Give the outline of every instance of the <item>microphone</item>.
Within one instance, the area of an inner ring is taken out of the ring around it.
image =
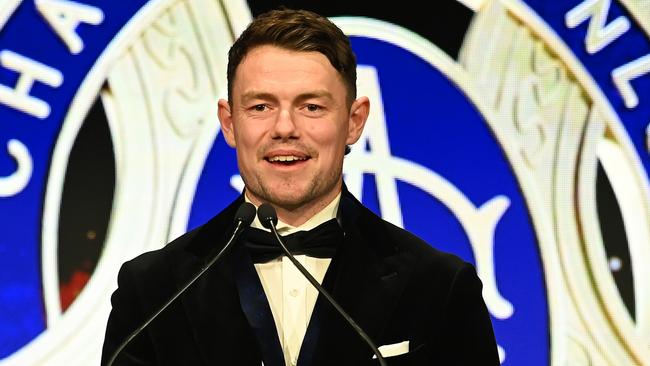
[[[388,365],[375,344],[365,332],[343,309],[306,269],[298,262],[288,249],[278,233],[276,227],[278,220],[276,212],[273,206],[267,203],[264,203],[258,207],[257,214],[258,218],[263,226],[271,230],[282,249],[290,260],[303,275],[327,300],[361,337],[373,351],[381,366],[386,366]]]
[[[127,337],[113,353],[106,365],[111,366],[121,351],[143,330],[159,315],[182,294],[215,263],[231,248],[233,244],[243,231],[250,226],[255,216],[256,210],[255,206],[247,201],[241,204],[236,212],[234,221],[235,227],[233,232],[229,239],[221,250],[206,263],[202,267],[185,285],[178,290],[154,313],[140,326]]]

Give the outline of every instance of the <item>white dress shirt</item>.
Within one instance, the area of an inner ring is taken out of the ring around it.
[[[293,366],[297,364],[298,356],[316,300],[318,296],[318,292],[302,275],[286,255],[268,262],[254,264],[269,303],[276,326],[286,365]],[[321,224],[336,217],[341,195],[340,194],[327,206],[303,224],[297,227],[291,226],[279,220],[277,226],[278,233],[284,236],[295,232],[311,230]],[[304,255],[296,255],[295,257],[310,273],[321,284],[332,258],[317,258]],[[250,226],[268,231],[256,217]],[[246,196],[246,201],[250,202]]]

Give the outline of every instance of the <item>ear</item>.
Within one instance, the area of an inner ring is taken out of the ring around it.
[[[368,98],[364,96],[357,99],[353,102],[350,111],[348,130],[348,136],[346,141],[346,145],[351,145],[358,141],[362,133],[367,120],[369,115],[369,110],[370,104]]]
[[[218,116],[220,123],[221,127],[221,131],[226,141],[229,146],[235,148],[236,146],[234,134],[232,113],[230,105],[227,100],[221,99],[218,102]]]

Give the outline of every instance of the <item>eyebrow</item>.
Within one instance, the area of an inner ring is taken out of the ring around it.
[[[277,97],[270,93],[251,91],[252,92],[247,92],[242,95],[241,98],[242,102],[246,103],[245,102],[252,99],[257,99],[266,100],[277,101]]]
[[[299,95],[294,99],[299,102],[304,101],[310,99],[320,98],[333,99],[333,97],[331,93],[325,90],[319,90],[311,92],[303,93]]]
[[[243,94],[241,98],[242,102],[245,103],[250,100],[254,99],[267,100],[277,102],[278,98],[274,94],[265,92],[250,91]],[[295,101],[300,102],[310,99],[317,98],[321,98],[334,99],[331,93],[325,90],[316,90],[314,91],[306,92],[298,95],[295,99]]]

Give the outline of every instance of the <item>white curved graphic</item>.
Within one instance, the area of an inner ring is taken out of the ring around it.
[[[498,319],[507,319],[514,313],[514,306],[500,294],[497,285],[494,263],[494,232],[497,224],[510,203],[508,198],[501,195],[493,198],[479,207],[474,206],[461,191],[448,181],[436,173],[418,164],[394,156],[389,159],[366,153],[360,153],[347,159],[345,168],[346,180],[356,180],[365,173],[373,173],[379,176],[388,172],[393,172],[393,178],[410,184],[424,191],[439,200],[448,207],[459,221],[469,238],[475,256],[477,272],[484,285],[483,294],[487,306],[491,314]],[[399,200],[397,196],[392,197],[391,192],[382,191],[378,188],[379,201],[389,199],[383,204],[395,205],[399,206]],[[361,197],[360,191],[349,190],[356,196]]]
[[[20,140],[13,139],[8,141],[7,146],[8,153],[17,161],[17,169],[10,176],[0,177],[0,197],[8,197],[13,196],[21,192],[28,184],[32,174],[33,168],[33,161],[28,149]]]
[[[142,7],[112,40],[82,82],[65,117],[52,154],[43,212],[42,251],[42,278],[48,328],[24,347],[0,361],[1,366],[48,365],[98,365],[106,322],[110,309],[110,295],[116,286],[117,271],[121,263],[145,251],[160,247],[186,225],[194,190],[212,140],[217,133],[216,125],[194,120],[194,127],[185,123],[188,119],[176,120],[177,114],[164,116],[160,94],[167,90],[178,90],[178,84],[169,83],[170,88],[161,88],[158,84],[174,78],[176,72],[183,71],[187,64],[177,63],[170,69],[153,65],[144,72],[134,60],[152,65],[156,58],[144,49],[145,34],[154,34],[163,29],[154,27],[168,20],[164,17],[175,16],[185,31],[177,36],[177,44],[192,50],[193,57],[204,59],[199,65],[205,69],[202,75],[225,75],[225,54],[233,39],[228,27],[239,29],[250,21],[250,16],[234,19],[228,15],[246,16],[243,1],[197,0],[154,0]],[[59,305],[57,247],[58,218],[66,168],[72,146],[88,112],[99,94],[106,110],[116,155],[116,184],[113,208],[103,253],[90,280],[69,308],[63,313]],[[225,88],[225,81],[214,77],[201,79],[206,88],[202,99],[216,99]],[[137,99],[147,87],[158,92],[147,99]],[[140,77],[154,74],[166,76],[153,80],[144,80]],[[176,152],[172,159],[163,162],[166,150]],[[143,116],[147,118],[126,118],[131,115]],[[176,102],[180,99],[168,98],[167,102]]]
[[[0,4],[0,29],[2,29],[8,19],[14,12],[18,6],[23,0],[3,0]]]
[[[376,178],[379,204],[383,218],[399,226],[403,226],[396,179],[408,183],[426,192],[447,206],[459,221],[468,236],[474,254],[478,274],[484,284],[483,295],[487,306],[491,314],[498,319],[506,319],[513,315],[514,309],[513,305],[501,295],[498,289],[494,264],[494,234],[496,226],[511,202],[503,195],[497,196],[477,207],[453,184],[435,172],[419,164],[391,155],[384,113],[380,86],[376,69],[369,66],[360,66],[357,71],[359,94],[368,96],[373,104],[363,135],[346,158],[344,168],[346,184],[352,194],[361,199],[364,173],[373,173]],[[370,147],[370,151],[366,151],[365,146]]]
[[[524,192],[530,192],[532,218],[539,217],[544,224],[536,233],[552,240],[540,240],[546,274],[553,265],[553,278],[547,277],[552,330],[551,345],[553,365],[576,364],[605,365],[650,365],[647,331],[648,291],[646,269],[639,268],[648,254],[648,180],[640,158],[616,111],[587,69],[548,23],[522,0],[495,0],[487,2],[475,16],[460,53],[460,61],[480,90],[481,98],[491,106],[499,124],[497,132],[507,134],[525,159],[526,166],[518,167],[535,178],[520,186]],[[635,289],[636,319],[630,316],[611,273],[603,241],[597,208],[596,167],[600,160],[621,209],[628,241]],[[629,109],[636,103],[635,89],[626,89],[630,81],[648,74],[645,56],[613,70],[612,79]],[[590,16],[581,22],[596,30],[604,28],[602,11],[612,3],[607,0],[596,2],[588,0],[579,2],[596,7],[588,11]],[[532,129],[519,129],[520,121],[536,116]],[[631,10],[641,3],[624,0],[618,4]],[[591,43],[597,44],[606,38],[591,31]],[[615,14],[607,14],[608,24],[613,24]],[[512,107],[526,106],[523,115]],[[571,11],[563,19],[576,17],[576,13]],[[644,20],[639,10],[631,13]],[[584,42],[590,42],[588,33]],[[529,84],[531,78],[538,80]]]

